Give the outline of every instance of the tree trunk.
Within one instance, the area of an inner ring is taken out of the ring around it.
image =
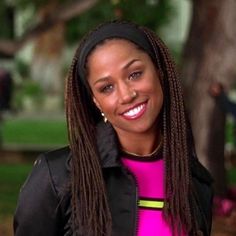
[[[192,124],[195,140],[197,153],[200,160],[209,170],[215,180],[215,193],[223,196],[226,192],[226,178],[224,164],[224,136],[225,116],[208,92],[208,89],[212,81],[218,81],[223,83],[226,89],[229,89],[236,77],[236,29],[235,25],[236,21],[236,0],[217,0],[213,1],[197,0],[193,0],[192,19],[189,36],[184,49],[182,67],[182,76],[184,80],[186,95],[190,112],[190,116]]]
[[[43,90],[45,94],[45,102],[46,107],[49,103],[52,103],[48,109],[59,109],[60,107],[63,89],[63,57],[62,57],[65,44],[64,36],[65,34],[65,27],[64,22],[58,22],[48,31],[42,34],[35,40],[34,45],[34,53],[32,62],[31,67],[31,73],[32,79],[38,82]],[[57,8],[57,1],[53,0],[39,10],[38,15],[42,22],[49,15]]]

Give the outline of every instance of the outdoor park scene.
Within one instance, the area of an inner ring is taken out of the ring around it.
[[[212,236],[236,236],[236,89],[236,2],[232,0],[198,1],[188,0],[60,0],[39,1],[19,0],[15,1],[3,0],[0,4],[0,161],[0,235],[7,236],[13,235],[13,217],[17,202],[19,192],[33,166],[36,159],[41,153],[68,145],[67,130],[64,105],[64,86],[68,71],[76,48],[83,35],[93,27],[103,21],[118,19],[131,20],[147,27],[158,33],[169,48],[178,68],[183,86],[186,105],[189,112],[198,157],[200,161],[210,172],[214,180],[214,198]]]

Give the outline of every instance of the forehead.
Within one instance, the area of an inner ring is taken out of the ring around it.
[[[118,58],[126,60],[130,60],[127,58],[134,57],[145,57],[149,56],[146,52],[137,45],[129,40],[116,38],[111,38],[113,39],[107,39],[101,43],[97,45],[87,58],[87,68],[91,66],[92,65],[97,64],[98,60],[100,62],[105,60],[107,64],[108,63],[114,60],[118,60]]]
[[[137,45],[127,40],[123,39],[111,39],[105,41],[101,44],[97,45],[97,46],[89,56],[87,62],[87,66],[88,72],[95,68],[100,70],[101,71],[102,67],[107,69],[112,68],[115,66],[117,69],[125,67],[126,69],[126,64],[135,59],[135,60],[144,61],[149,61],[149,56],[145,51],[140,49]]]

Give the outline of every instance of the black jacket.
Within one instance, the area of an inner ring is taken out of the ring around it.
[[[70,149],[68,147],[43,154],[38,158],[32,171],[21,190],[16,211],[14,218],[14,231],[16,236],[50,236],[73,235],[71,228],[71,218],[70,195],[67,189],[68,187],[70,172]],[[137,224],[137,196],[136,185],[132,175],[129,174],[122,166],[119,160],[117,144],[114,132],[111,127],[107,126],[105,128],[100,126],[97,139],[103,173],[108,195],[108,199],[113,221],[113,236],[130,236],[135,235]],[[210,235],[211,221],[211,214],[212,192],[211,186],[212,180],[205,168],[200,164],[196,158],[193,158],[192,165],[192,170],[193,180],[197,195],[198,204],[198,215],[197,220],[200,226],[199,230],[202,230],[204,236]]]

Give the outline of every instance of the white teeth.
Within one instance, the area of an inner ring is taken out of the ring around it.
[[[124,113],[124,115],[129,116],[135,116],[137,114],[143,109],[144,105],[143,104],[139,106],[134,108],[134,109],[129,110],[129,111]]]

